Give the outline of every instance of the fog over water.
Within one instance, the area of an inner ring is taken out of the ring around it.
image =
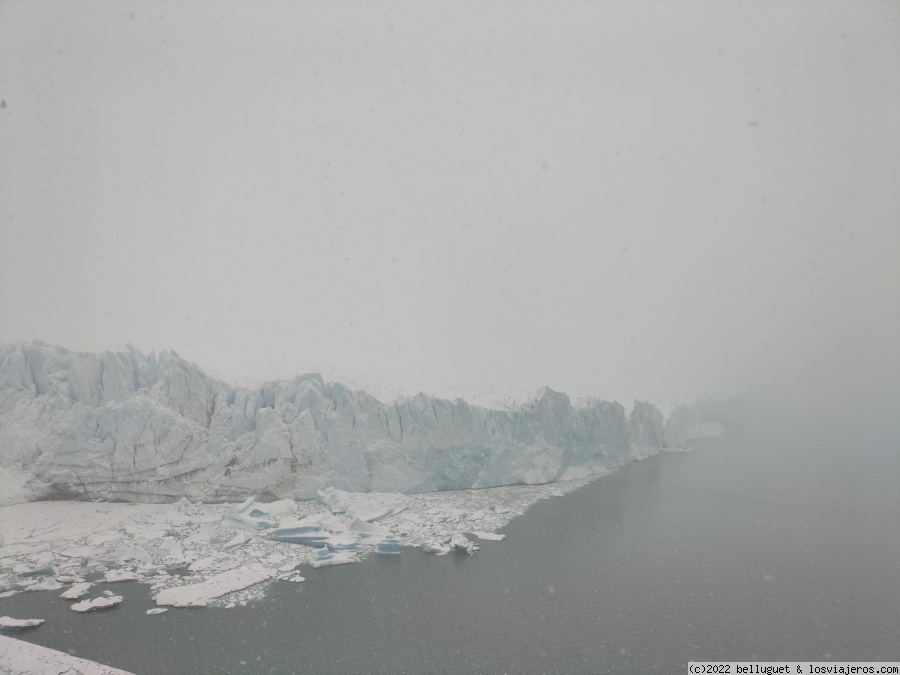
[[[886,2],[709,3],[380,3],[370,6],[316,2],[5,2],[0,12],[0,340],[40,339],[76,349],[168,348],[230,377],[260,380],[315,370],[388,398],[398,392],[489,396],[550,386],[573,394],[663,400],[736,390],[790,400],[846,398],[863,408],[896,402],[900,324],[900,190],[900,4]]]

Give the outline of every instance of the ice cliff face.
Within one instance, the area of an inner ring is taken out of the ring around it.
[[[209,500],[237,500],[259,492],[304,499],[327,485],[350,491],[414,492],[547,482],[581,476],[655,454],[665,447],[678,445],[695,434],[701,420],[695,408],[682,405],[664,422],[662,414],[650,404],[638,402],[629,418],[620,404],[596,400],[575,408],[567,396],[544,387],[531,403],[514,410],[494,410],[422,395],[389,404],[314,374],[270,383],[258,388],[241,388],[219,381],[171,351],[145,355],[132,348],[122,353],[87,354],[38,343],[0,346],[0,504],[39,498],[113,498],[147,502],[170,501],[181,496]]]

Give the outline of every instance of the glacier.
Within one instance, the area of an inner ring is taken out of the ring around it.
[[[417,493],[519,484],[539,484],[594,475],[681,445],[698,434],[704,418],[700,406],[680,405],[667,418],[651,403],[636,401],[630,415],[616,402],[589,400],[574,406],[567,395],[544,387],[532,400],[512,410],[495,410],[421,394],[389,403],[314,374],[249,387],[226,383],[168,350],[147,355],[130,346],[124,352],[85,353],[37,342],[0,345],[0,505],[43,499],[114,500],[149,503],[171,502],[183,497],[211,502],[238,502],[257,494],[273,499],[309,499],[326,486],[350,492]]]

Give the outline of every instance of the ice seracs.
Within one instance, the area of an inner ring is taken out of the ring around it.
[[[11,486],[0,503],[46,498],[109,499],[150,502],[189,500],[238,501],[256,493],[281,498],[268,506],[256,504],[255,511],[235,512],[235,521],[254,519],[256,528],[265,528],[265,516],[273,520],[291,510],[291,500],[310,498],[326,486],[347,492],[411,493],[517,484],[539,484],[601,472],[678,445],[695,436],[704,412],[696,406],[674,408],[667,421],[651,403],[637,402],[629,417],[620,403],[594,400],[573,404],[567,395],[544,387],[531,399],[512,408],[492,409],[422,394],[388,403],[313,374],[274,382],[255,388],[235,386],[217,379],[171,351],[146,355],[131,347],[126,352],[80,353],[38,342],[0,346],[0,484]],[[388,505],[367,501],[341,512],[368,522],[395,514]],[[156,529],[132,535],[146,542],[163,535]]]

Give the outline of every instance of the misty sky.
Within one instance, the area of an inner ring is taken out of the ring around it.
[[[0,10],[0,261],[0,341],[40,339],[74,349],[167,348],[227,376],[259,380],[316,371],[385,396],[422,391],[447,396],[529,391],[546,384],[570,394],[671,399],[745,387],[821,386],[830,391],[882,392],[896,384],[900,366],[900,2],[294,2],[46,2],[1,0]]]

